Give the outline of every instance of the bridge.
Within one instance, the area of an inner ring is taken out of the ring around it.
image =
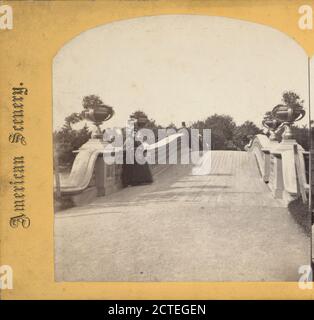
[[[287,206],[293,199],[306,198],[308,193],[307,154],[295,140],[271,141],[266,135],[256,135],[244,151],[206,151],[198,164],[166,164],[153,166],[154,184],[121,188],[121,165],[104,165],[103,142],[93,139],[81,148],[73,166],[69,179],[61,187],[62,194],[73,202],[75,206],[55,213],[55,235],[56,281],[294,281],[299,278],[298,271],[299,266],[309,264],[310,250],[310,239],[292,217]],[[169,147],[165,152],[169,156]],[[209,163],[211,170],[207,172]]]

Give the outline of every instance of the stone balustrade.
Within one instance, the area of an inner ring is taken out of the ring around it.
[[[114,162],[106,161],[106,157],[122,157],[123,149],[120,147],[116,148],[108,146],[108,143],[101,140],[92,138],[77,151],[77,155],[75,159],[69,176],[60,186],[61,201],[67,201],[76,206],[82,205],[91,201],[96,197],[108,195],[123,188],[121,179],[122,175],[122,164]],[[181,163],[181,155],[186,153],[181,153],[182,147],[188,147],[183,145],[182,133],[175,133],[157,142],[146,147],[147,153],[147,159],[153,160],[150,165],[153,176],[165,166],[177,163]]]
[[[309,189],[308,169],[308,153],[294,140],[290,140],[279,143],[278,141],[271,140],[265,135],[257,134],[246,147],[246,151],[254,153],[261,176],[264,182],[268,184],[270,190],[275,198],[283,199],[286,204],[302,195],[302,198],[306,197]]]
[[[250,142],[246,147],[246,151],[251,152],[254,156],[262,178],[269,188],[274,198],[283,199],[286,204],[298,197],[302,196],[304,202],[308,196],[309,186],[308,168],[309,154],[294,140],[285,140],[279,143],[278,141],[270,139],[265,135],[259,134],[252,138]],[[108,195],[118,190],[122,189],[122,162],[115,162],[105,161],[110,157],[117,156],[123,159],[123,149],[120,147],[114,147],[98,138],[92,138],[80,148],[74,161],[70,175],[65,181],[62,181],[58,194],[61,194],[61,201],[69,201],[74,205],[82,205],[91,201],[96,197]],[[147,158],[154,176],[156,174],[166,166],[173,164],[186,164],[190,162],[191,158],[191,153],[187,144],[184,144],[185,139],[181,139],[185,134],[181,132],[172,134],[152,144],[146,144]]]

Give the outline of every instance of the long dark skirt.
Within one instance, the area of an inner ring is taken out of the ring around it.
[[[132,186],[136,185],[152,183],[153,181],[151,171],[148,164],[147,163],[143,164],[139,164],[135,163],[133,164],[123,164],[122,171],[122,181],[124,186],[132,185]]]

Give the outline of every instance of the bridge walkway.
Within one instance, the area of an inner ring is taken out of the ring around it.
[[[273,198],[267,186],[261,179],[254,156],[250,153],[237,151],[213,151],[207,161],[211,161],[211,173],[204,175],[193,175],[193,165],[172,165],[164,167],[156,176],[153,185],[129,187],[111,195],[97,199],[86,206],[73,208],[56,214],[55,230],[56,280],[63,281],[294,281],[298,279],[298,267],[308,263],[310,240],[292,218],[282,202]]]

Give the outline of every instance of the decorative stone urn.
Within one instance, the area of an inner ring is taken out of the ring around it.
[[[104,105],[98,105],[92,108],[88,108],[82,111],[82,115],[85,119],[93,122],[96,127],[96,129],[92,134],[92,138],[95,139],[102,139],[103,135],[101,131],[100,126],[104,121],[109,121],[107,120],[111,119],[114,114],[114,111],[112,107],[102,104]]]
[[[278,128],[277,131],[282,130],[280,129],[284,128],[284,132],[282,136],[283,141],[290,140],[294,139],[291,129],[292,124],[296,121],[298,121],[302,119],[305,115],[305,111],[302,106],[292,105],[279,105],[275,106],[271,113],[273,117],[277,120],[281,122],[281,124]]]
[[[269,138],[272,141],[277,141],[276,134],[275,132],[282,123],[282,122],[272,116],[272,112],[266,112],[263,119],[262,124],[268,131],[270,135]]]

